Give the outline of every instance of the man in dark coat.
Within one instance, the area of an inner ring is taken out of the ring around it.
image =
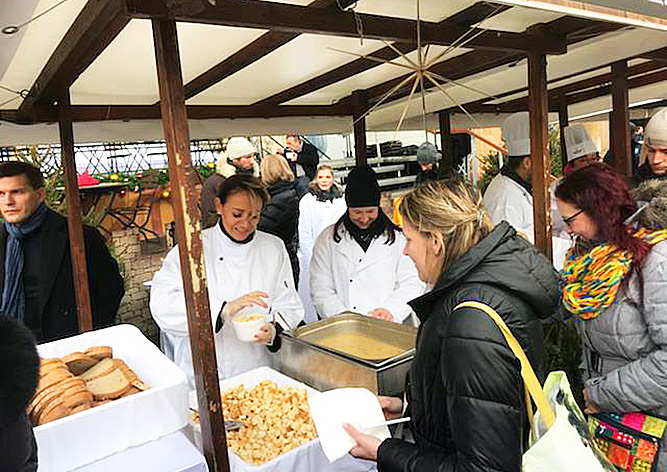
[[[0,471],[25,472],[35,472],[37,468],[37,448],[31,424],[26,415],[26,409],[37,388],[39,372],[39,359],[34,338],[28,329],[16,320],[0,314]]]
[[[0,310],[26,324],[32,331],[39,343],[74,335],[79,333],[67,219],[45,206],[44,180],[40,170],[30,164],[12,161],[0,164],[0,209],[4,222],[0,230],[0,300]],[[116,261],[110,254],[102,237],[96,229],[84,226],[84,240],[94,329],[113,325],[120,302],[124,294],[124,284]]]
[[[315,178],[318,164],[319,164],[319,156],[317,148],[312,144],[303,140],[299,135],[293,134],[287,136],[286,141],[286,148],[283,152],[290,165],[290,167],[296,178],[296,186],[299,199],[307,192],[309,183]]]

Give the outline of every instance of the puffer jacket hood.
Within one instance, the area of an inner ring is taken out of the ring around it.
[[[522,237],[518,236],[515,229],[503,220],[494,228],[492,232],[458,260],[443,274],[432,291],[413,302],[416,313],[429,313],[433,304],[446,292],[464,283],[479,283],[491,285],[514,294],[528,304],[536,315],[543,319],[551,317],[559,306],[560,296],[555,270],[549,263],[544,264],[545,256],[535,251],[534,247]]]
[[[650,179],[640,184],[637,188],[633,190],[633,196],[639,207],[646,203],[650,204],[637,215],[636,219],[640,227],[645,227],[653,230],[657,230],[667,228],[667,180]]]

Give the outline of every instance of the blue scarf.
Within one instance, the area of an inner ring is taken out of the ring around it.
[[[33,213],[33,214],[24,221],[19,223],[4,222],[4,227],[8,234],[5,257],[5,276],[0,311],[23,322],[25,318],[25,294],[23,284],[24,255],[23,250],[23,239],[41,225],[47,213],[47,206],[42,202]]]

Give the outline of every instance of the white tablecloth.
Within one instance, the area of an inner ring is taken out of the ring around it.
[[[118,472],[122,471],[133,472],[208,472],[208,468],[204,457],[183,433],[179,431],[142,445],[127,449],[77,469],[72,472]]]

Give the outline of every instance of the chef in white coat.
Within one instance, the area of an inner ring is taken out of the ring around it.
[[[347,209],[342,189],[334,180],[334,170],[330,165],[320,164],[317,169],[316,177],[308,187],[308,192],[301,199],[299,203],[299,220],[298,224],[299,242],[300,279],[298,289],[305,311],[304,321],[309,322],[317,321],[317,316],[311,299],[310,288],[310,263],[313,249],[316,239],[325,228],[333,224],[344,214]]]
[[[509,223],[532,243],[534,243],[533,201],[532,192],[532,164],[530,144],[529,112],[518,112],[506,119],[501,128],[508,152],[505,163],[498,174],[492,179],[483,196],[483,203],[493,223],[497,224],[504,220]],[[567,250],[571,244],[569,240],[553,236],[552,241],[552,248],[554,267],[559,270],[563,264]]]
[[[375,173],[369,166],[352,169],[349,175],[345,192],[347,211],[335,224],[326,228],[316,240],[310,266],[312,299],[318,313],[321,317],[330,317],[345,311],[351,311],[390,321],[403,322],[412,311],[407,302],[424,293],[425,286],[419,279],[414,263],[403,253],[405,238],[399,228],[393,224],[380,208],[380,190]]]
[[[566,175],[591,163],[600,161],[600,156],[597,147],[581,124],[574,124],[563,128],[566,151],[567,164],[563,173]],[[563,220],[556,204],[555,191],[562,178],[559,178],[550,185],[552,234],[565,239],[570,237],[567,234],[567,226]]]
[[[279,332],[296,327],[303,317],[304,311],[295,287],[289,257],[282,241],[275,236],[256,230],[262,208],[269,198],[265,185],[256,177],[245,174],[231,176],[221,185],[216,205],[219,217],[218,224],[201,232],[212,321],[214,327],[218,373],[221,380],[255,368],[271,364],[271,353],[280,348]],[[193,386],[194,378],[178,248],[174,247],[167,255],[160,270],[154,276],[151,289],[150,307],[153,318],[174,347],[174,362],[186,372]],[[256,342],[242,342],[236,338],[231,320],[242,308],[259,306],[281,316],[264,324],[255,335]]]

